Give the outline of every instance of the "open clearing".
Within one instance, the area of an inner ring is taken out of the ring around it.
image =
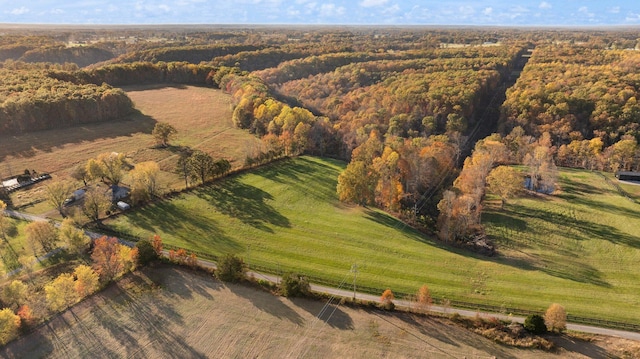
[[[174,267],[160,266],[139,271],[60,315],[26,336],[0,349],[0,356],[7,358],[93,358],[98,357],[123,358],[326,358],[330,357],[347,358],[463,358],[548,358],[561,357],[566,358],[605,357],[607,348],[614,344],[601,340],[573,343],[576,353],[562,349],[556,354],[505,347],[437,318],[427,318],[406,314],[391,315],[378,311],[367,311],[338,305],[324,308],[325,302],[277,297],[263,291],[240,285],[225,285],[205,275]]]
[[[110,152],[124,152],[134,163],[152,160],[159,162],[162,172],[162,186],[168,189],[184,187],[184,181],[174,174],[177,161],[176,148],[158,149],[151,134],[156,122],[165,122],[174,126],[179,132],[172,144],[176,146],[187,146],[207,152],[215,158],[225,158],[236,168],[242,165],[247,155],[260,149],[260,140],[247,132],[234,128],[232,121],[231,97],[218,90],[203,87],[185,86],[172,87],[162,86],[140,86],[125,88],[139,113],[119,121],[28,133],[23,135],[0,136],[0,178],[21,173],[26,169],[48,172],[57,177],[67,177],[74,167],[101,153]],[[28,191],[13,195],[23,197],[14,199],[16,206],[45,197],[41,184]]]
[[[335,191],[337,176],[344,166],[342,162],[311,157],[301,157],[284,161],[228,178],[216,184],[196,189],[169,200],[132,211],[108,223],[115,228],[142,237],[158,233],[166,243],[200,252],[214,254],[237,253],[252,265],[266,266],[275,271],[295,271],[339,283],[352,280],[351,265],[358,264],[358,286],[378,288],[380,293],[386,288],[405,293],[415,293],[421,285],[427,284],[435,297],[543,312],[553,302],[561,303],[571,315],[631,322],[640,322],[640,312],[630,309],[640,305],[640,231],[640,212],[636,204],[625,199],[595,174],[578,170],[560,170],[562,191],[558,196],[545,196],[511,201],[504,212],[491,207],[483,217],[489,233],[498,240],[501,255],[490,258],[446,246],[412,230],[398,220],[378,210],[344,205],[339,202]]]

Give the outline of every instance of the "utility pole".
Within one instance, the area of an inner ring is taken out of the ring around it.
[[[354,274],[353,283],[353,299],[355,302],[356,298],[356,282],[358,271],[358,266],[357,264],[353,264],[350,271]]]
[[[251,268],[250,266],[251,252],[251,244],[249,244],[248,247],[248,254],[247,263],[247,267],[250,271]]]

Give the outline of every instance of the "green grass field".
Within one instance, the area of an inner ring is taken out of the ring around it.
[[[412,293],[426,283],[435,297],[535,310],[543,310],[554,301],[563,304],[570,314],[616,320],[639,321],[640,313],[631,309],[640,304],[640,269],[637,265],[640,255],[640,209],[620,196],[599,177],[586,171],[561,170],[562,192],[558,196],[520,199],[510,202],[504,211],[488,206],[484,219],[489,234],[497,239],[501,254],[493,259],[445,246],[412,230],[397,220],[378,210],[344,205],[338,201],[335,191],[337,177],[344,166],[343,162],[302,156],[229,178],[221,182],[127,214],[109,222],[113,227],[142,237],[157,233],[169,244],[212,254],[237,253],[253,265],[261,265],[283,270],[292,269],[314,276],[351,283],[350,266],[355,263],[359,265],[358,285]]]

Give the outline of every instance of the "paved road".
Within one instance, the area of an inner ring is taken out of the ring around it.
[[[611,336],[640,341],[640,333],[577,324],[567,323],[567,329],[587,333]],[[481,312],[462,309],[438,306],[431,306],[430,310],[434,312],[443,313],[457,313],[463,316],[470,317],[474,317],[479,314],[482,317],[494,317],[503,320],[509,320],[523,323],[525,318],[517,316],[509,316],[498,313]],[[354,293],[352,289],[342,289],[313,284],[311,284],[311,290],[317,292],[331,295],[339,297],[354,298]],[[4,212],[11,217],[23,219],[31,221],[46,221],[47,219],[39,216],[8,210]],[[248,276],[266,280],[276,284],[280,282],[281,277],[257,272],[249,271]],[[381,297],[364,293],[356,292],[355,295],[356,299],[378,302]],[[217,265],[211,261],[199,259],[198,264],[204,268],[215,269]],[[413,306],[411,302],[402,300],[395,300],[396,307],[409,308]],[[88,231],[84,232],[94,240],[105,235],[99,233]],[[133,247],[134,243],[126,240],[118,239],[122,244]],[[168,257],[168,251],[164,251],[163,254]]]

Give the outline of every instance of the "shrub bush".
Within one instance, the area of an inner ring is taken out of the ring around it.
[[[528,331],[534,334],[542,334],[546,333],[547,329],[544,318],[540,315],[536,314],[533,314],[526,317],[524,323],[524,328]]]
[[[232,254],[226,254],[218,263],[216,273],[216,277],[221,280],[227,282],[240,282],[246,278],[246,266],[242,258]]]
[[[283,296],[288,297],[294,297],[307,296],[310,291],[310,285],[307,278],[303,276],[296,273],[286,273],[282,278],[280,285],[280,291]]]
[[[158,255],[152,245],[150,241],[145,239],[142,239],[135,244],[136,248],[138,248],[138,265],[146,265],[153,261],[158,259]]]

